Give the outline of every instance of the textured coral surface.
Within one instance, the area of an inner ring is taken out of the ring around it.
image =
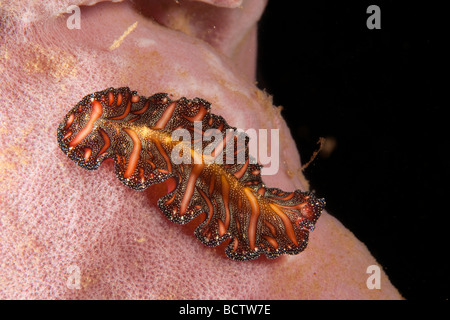
[[[273,106],[270,97],[255,87],[256,25],[266,1],[228,1],[224,0],[162,4],[154,0],[150,5],[104,2],[81,9],[81,29],[68,29],[66,9],[70,1],[50,1],[40,4],[33,1],[4,1],[0,12],[2,21],[0,63],[2,105],[0,119],[0,298],[129,299],[396,299],[401,297],[385,275],[381,273],[381,290],[368,290],[366,267],[377,263],[364,245],[333,217],[324,213],[311,234],[309,247],[299,255],[269,260],[263,257],[249,262],[232,261],[225,256],[223,247],[207,248],[194,237],[191,225],[180,226],[168,221],[156,206],[156,200],[166,192],[167,185],[156,185],[143,192],[128,189],[115,178],[113,164],[104,163],[97,171],[87,171],[75,165],[58,149],[56,130],[62,118],[86,94],[107,88],[128,86],[146,95],[158,92],[169,92],[175,97],[202,97],[212,103],[214,112],[238,128],[278,128],[280,134],[280,170],[276,175],[263,177],[267,185],[289,191],[305,188],[297,150],[278,108]],[[68,285],[74,270],[80,270],[80,289],[75,289]]]

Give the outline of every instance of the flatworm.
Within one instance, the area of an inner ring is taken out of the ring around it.
[[[158,200],[158,206],[168,219],[183,225],[202,213],[205,217],[195,230],[196,237],[206,246],[216,246],[229,238],[226,255],[235,260],[248,260],[257,258],[262,252],[271,259],[283,254],[297,254],[306,248],[309,234],[325,206],[324,200],[316,197],[313,193],[300,191],[286,192],[279,189],[266,187],[261,178],[261,166],[250,161],[248,144],[250,139],[243,133],[228,136],[226,131],[235,130],[222,117],[210,113],[210,103],[200,98],[171,100],[166,92],[147,97],[141,96],[127,87],[113,88],[87,95],[65,116],[57,131],[57,137],[60,148],[72,160],[85,169],[96,170],[105,159],[114,159],[116,175],[121,182],[132,189],[140,190],[172,178],[176,185]],[[209,158],[223,157],[223,161],[208,161],[202,151],[206,151],[211,132],[218,133],[223,138],[209,154]],[[192,138],[189,145],[183,140],[177,141],[171,137],[176,129],[187,130]],[[174,161],[172,154],[178,154],[189,161]],[[234,143],[231,149],[227,147],[243,137],[244,144]],[[187,145],[189,149],[178,147]]]

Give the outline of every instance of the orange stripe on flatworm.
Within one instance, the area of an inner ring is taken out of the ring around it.
[[[269,236],[262,236],[275,248],[273,249],[277,249],[278,247],[278,242],[273,238]]]
[[[143,168],[139,168],[139,176],[141,180],[141,183],[144,183],[145,181],[144,173],[144,169]]]
[[[174,195],[168,200],[163,204],[168,205],[170,204],[174,201],[176,194],[175,192]]]
[[[217,208],[217,200],[215,198],[211,198],[213,199],[210,201],[212,201],[214,206]]]
[[[292,199],[294,197],[295,193],[293,192],[289,194],[285,197],[283,198],[275,198],[278,200],[282,200],[286,201]]]
[[[93,100],[92,103],[92,108],[90,117],[87,124],[84,126],[82,130],[78,132],[78,133],[74,138],[69,144],[69,147],[74,147],[80,143],[86,136],[90,134],[93,128],[93,126],[96,120],[102,115],[103,109],[101,104],[97,100]]]
[[[190,174],[188,180],[186,187],[185,192],[181,201],[180,208],[180,215],[184,215],[187,209],[189,203],[193,195],[195,184],[204,167],[204,166],[203,162],[202,164],[194,164],[194,165]]]
[[[136,103],[140,100],[140,97],[137,95],[133,95],[131,98],[131,102]]]
[[[235,177],[238,179],[242,178],[242,177],[246,171],[248,167],[249,162],[249,158],[248,158],[244,165],[241,168],[241,169],[234,173]]]
[[[134,114],[138,115],[143,113],[146,112],[149,106],[149,101],[147,101],[142,109],[141,109],[137,111],[131,112]]]
[[[99,129],[99,131],[104,141],[104,144],[102,148],[99,152],[98,154],[101,155],[108,149],[111,143],[110,144],[110,139],[106,132],[104,131],[105,130]]]
[[[301,210],[306,206],[308,205],[308,202],[302,202],[304,203],[300,203],[295,205],[289,206],[278,204],[276,204],[280,207],[290,209],[297,210]]]
[[[152,153],[148,150],[145,150],[151,159],[155,158],[154,157]]]
[[[260,210],[258,202],[255,196],[251,190],[250,188],[244,188],[244,192],[246,196],[250,203],[251,209],[251,213],[249,225],[248,230],[249,244],[251,249],[253,250],[257,247],[255,245],[256,239],[256,235],[258,218],[260,214]]]
[[[266,221],[264,221],[264,223],[269,229],[271,233],[272,233],[275,237],[277,233],[276,232],[276,228],[270,223]]]
[[[260,187],[262,188],[259,188],[257,192],[259,193],[257,194],[264,195],[266,190],[264,187]]]
[[[286,214],[289,213],[293,215],[298,215],[298,213],[299,215],[298,210],[291,210],[287,208],[283,208],[283,209]]]
[[[127,121],[129,123],[134,122],[134,121],[139,119],[140,117],[141,116],[137,116]]]
[[[237,232],[239,234],[241,234],[241,230],[239,220],[236,216],[235,219],[235,220]],[[238,247],[239,243],[238,239],[237,238],[236,236],[234,239],[237,242],[235,242],[233,250],[236,251]]]
[[[195,116],[191,117],[189,117],[185,116],[183,117],[192,122],[198,121],[201,121],[207,113],[208,111],[205,107],[201,106],[199,111]]]
[[[127,168],[124,174],[124,178],[128,178],[131,177],[135,170],[137,166],[140,155],[141,149],[141,142],[136,132],[131,129],[127,128],[122,129],[131,137],[133,144],[133,148],[130,155]]]
[[[63,138],[63,140],[64,140],[71,136],[73,133],[72,131],[68,131]]]
[[[108,94],[108,105],[111,106],[114,101],[114,96],[112,92],[110,91]]]
[[[241,231],[239,220],[236,216],[235,218],[236,226],[238,233],[242,232]]]
[[[116,105],[119,106],[121,105],[123,97],[121,93],[118,93],[117,98],[117,100]]]
[[[233,249],[233,251],[236,251],[238,247],[239,243],[237,239],[238,238],[234,238]]]
[[[65,125],[64,129],[68,129],[70,127],[74,120],[75,116],[73,112],[72,112],[68,119],[66,123],[66,127]]]
[[[219,236],[223,236],[226,232],[227,229],[224,224],[219,218],[218,221],[218,226],[219,232]]]
[[[87,147],[84,150],[84,157],[86,163],[89,159],[92,153],[92,149]]]
[[[215,178],[214,174],[211,178],[209,188],[208,190],[210,196],[211,195],[213,191],[215,183]]]
[[[208,207],[209,212],[208,213],[208,220],[205,225],[205,229],[209,224],[213,215],[213,206],[211,202],[208,197],[201,189],[197,188],[198,191],[202,197],[205,201]]]
[[[294,230],[292,224],[287,216],[278,206],[278,205],[272,203],[268,203],[272,209],[282,220],[285,226],[286,232],[290,240],[297,246],[298,246],[298,242],[296,238]]]
[[[168,122],[171,118],[174,112],[176,106],[176,102],[172,102],[166,109],[161,116],[159,120],[158,120],[153,128],[154,129],[164,129]]]
[[[231,216],[229,206],[229,199],[230,187],[228,182],[224,175],[221,176],[222,188],[222,195],[223,203],[225,208],[225,212],[226,214],[224,223],[226,224],[224,226],[226,230],[227,230],[229,226]]]
[[[182,164],[178,167],[180,170],[182,175],[183,174],[184,176],[184,166]]]
[[[127,104],[126,108],[123,114],[122,115],[111,118],[109,119],[114,120],[118,120],[122,119],[126,117],[130,111],[131,107],[131,102],[130,100]]]
[[[165,161],[167,166],[168,172],[172,172],[172,166],[169,158],[167,154],[163,148],[160,142],[156,139],[152,139],[152,140],[155,144],[159,152],[163,157]]]
[[[152,161],[148,160],[145,161],[150,164],[152,168],[153,171],[156,167],[156,166]]]

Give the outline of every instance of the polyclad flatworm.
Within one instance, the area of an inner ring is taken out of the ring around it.
[[[57,131],[58,142],[63,152],[80,166],[89,170],[97,169],[104,160],[110,158],[114,160],[116,175],[122,183],[135,190],[145,190],[148,186],[173,178],[176,186],[158,200],[158,206],[169,220],[183,225],[202,213],[205,217],[195,230],[195,235],[206,246],[216,246],[228,239],[226,253],[229,258],[237,260],[256,259],[262,252],[271,259],[283,254],[297,254],[306,248],[309,234],[325,206],[324,200],[316,197],[310,192],[295,191],[285,192],[279,189],[266,187],[261,178],[261,166],[253,161],[249,154],[249,138],[243,133],[228,134],[234,130],[222,117],[210,113],[210,103],[200,98],[171,100],[166,92],[147,97],[139,96],[137,92],[125,87],[116,89],[111,88],[85,96],[65,117]],[[172,138],[174,132],[188,132],[190,141]],[[212,134],[216,143],[211,148]]]

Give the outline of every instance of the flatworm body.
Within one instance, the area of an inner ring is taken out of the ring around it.
[[[132,189],[143,190],[151,185],[172,178],[175,182],[174,188],[158,200],[158,206],[169,220],[183,225],[202,213],[205,217],[195,230],[196,237],[207,246],[216,246],[228,239],[226,253],[232,260],[247,260],[257,258],[262,252],[271,259],[283,254],[297,254],[306,248],[309,233],[313,228],[325,204],[323,199],[316,198],[312,193],[299,191],[285,192],[279,189],[266,187],[261,178],[261,165],[252,162],[248,152],[249,137],[242,133],[231,135],[226,133],[236,129],[229,126],[223,118],[210,112],[210,103],[200,98],[172,100],[164,92],[148,97],[141,96],[124,86],[117,89],[111,88],[85,96],[65,117],[58,128],[57,137],[60,147],[65,154],[83,168],[90,170],[97,169],[105,159],[112,158],[115,163],[115,172],[120,181]],[[174,130],[191,132],[190,141],[172,139]],[[211,150],[211,132],[220,138]]]

